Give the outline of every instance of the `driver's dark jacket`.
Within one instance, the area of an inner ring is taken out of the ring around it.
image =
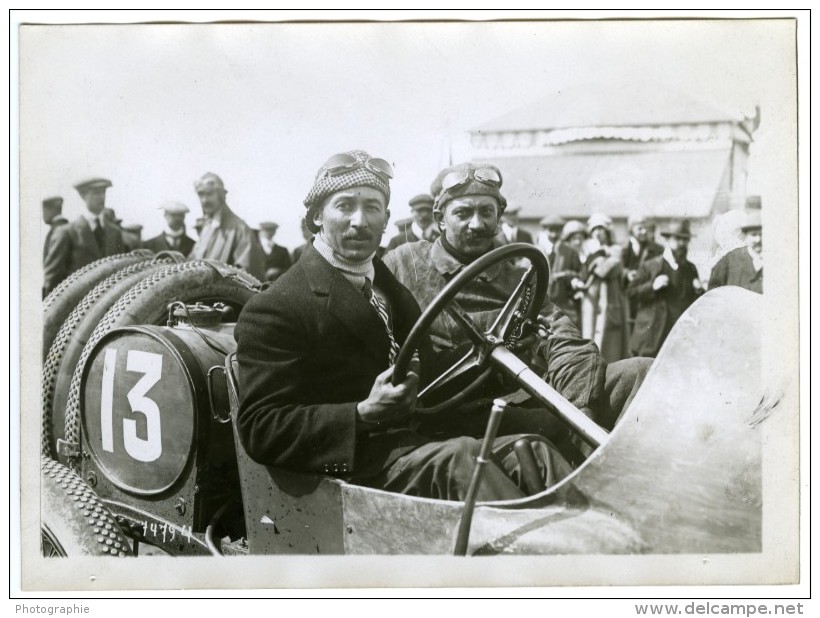
[[[593,342],[583,339],[577,328],[568,317],[547,298],[540,313],[549,323],[551,332],[545,342],[538,341],[539,350],[531,350],[530,365],[552,386],[577,407],[593,418],[599,413],[595,408],[605,399],[604,391],[606,363]],[[448,281],[464,268],[463,264],[450,254],[438,238],[434,243],[420,242],[404,244],[384,256],[385,264],[402,284],[410,290],[422,308],[426,308]],[[456,298],[460,306],[484,330],[488,330],[511,294],[521,280],[524,270],[507,261],[491,267],[463,289]],[[453,348],[469,342],[465,332],[448,314],[440,314],[429,331],[434,350],[439,351]]]
[[[366,478],[380,472],[399,457],[429,441],[403,424],[377,433],[357,433],[357,403],[366,399],[377,376],[387,368],[389,342],[383,323],[362,294],[308,244],[297,263],[245,305],[235,327],[241,401],[237,419],[238,434],[249,456],[258,462],[297,471],[327,474],[351,479]],[[405,287],[399,284],[382,262],[376,257],[374,284],[390,302],[394,334],[401,345],[420,314],[419,306]],[[422,368],[427,367],[430,348],[426,337],[419,350]]]

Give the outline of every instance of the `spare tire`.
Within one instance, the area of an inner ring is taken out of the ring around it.
[[[74,272],[57,286],[43,301],[43,330],[42,357],[45,358],[62,323],[84,296],[98,283],[113,273],[129,265],[152,258],[154,254],[149,250],[137,250],[132,252],[106,257],[91,263]]]
[[[136,284],[111,307],[94,329],[85,346],[74,370],[69,389],[66,408],[65,439],[69,446],[69,454],[80,444],[80,387],[85,365],[94,347],[107,332],[122,326],[161,323],[166,318],[169,304],[176,301],[187,303],[202,302],[222,302],[234,309],[237,315],[246,302],[261,289],[261,283],[245,271],[210,260],[196,260],[173,265],[154,272]]]
[[[40,505],[41,547],[44,557],[110,556],[121,557],[134,555],[131,546],[113,515],[87,484],[74,472],[58,462],[43,456],[41,460],[41,501]]]
[[[179,261],[174,255],[161,254],[152,259],[145,259],[120,269],[97,284],[81,300],[64,321],[56,335],[44,362],[42,377],[42,393],[41,453],[51,457],[56,457],[56,441],[64,437],[65,405],[71,377],[84,345],[96,325],[108,309],[137,282],[151,273]]]

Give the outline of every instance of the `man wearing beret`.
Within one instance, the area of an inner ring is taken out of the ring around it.
[[[42,212],[43,220],[49,227],[44,243],[43,256],[43,278],[42,297],[45,298],[68,275],[67,264],[63,258],[70,250],[70,239],[67,226],[68,222],[62,215],[63,197],[56,196],[47,198],[42,201]]]
[[[759,293],[763,292],[762,223],[759,211],[751,211],[747,216],[745,223],[740,228],[744,236],[746,246],[736,248],[730,251],[719,260],[712,269],[709,282],[709,289],[726,285],[735,285]]]
[[[502,177],[497,167],[487,164],[465,163],[443,169],[432,182],[431,193],[436,196],[433,213],[443,233],[434,243],[410,243],[385,256],[385,263],[399,281],[409,289],[422,307],[426,307],[450,279],[475,260],[492,250],[496,229],[506,207],[506,200],[501,191]],[[547,297],[539,314],[548,332],[544,337],[533,337],[523,351],[529,364],[551,385],[578,408],[606,429],[610,429],[648,368],[649,361],[632,363],[614,363],[609,369],[593,343],[582,338],[576,326]],[[524,271],[509,261],[492,267],[462,290],[456,299],[481,329],[488,330],[519,282]],[[561,442],[568,439],[562,424],[541,408],[531,412],[509,408],[501,425],[506,430],[536,432]],[[455,353],[468,342],[467,335],[448,314],[440,314],[430,330],[434,350]],[[491,391],[483,393],[488,401],[502,393]]]
[[[226,204],[226,192],[223,181],[218,175],[208,172],[195,182],[195,188],[201,203],[204,217],[202,232],[195,244],[190,255],[190,259],[212,259],[241,268],[260,280],[264,279],[264,256],[257,234],[239,217]]]
[[[687,259],[689,241],[692,237],[688,220],[671,220],[660,233],[667,241],[662,255],[649,259],[642,264],[627,288],[627,294],[637,308],[635,322],[629,345],[634,356],[655,357],[676,321],[703,291],[696,266]]]
[[[70,242],[63,249],[63,253],[60,257],[67,265],[67,270],[69,274],[101,258],[125,252],[126,249],[121,232],[105,215],[106,190],[113,185],[110,180],[103,178],[90,178],[74,185],[86,205],[87,211],[69,224],[68,229]]]
[[[391,380],[396,355],[419,316],[420,309],[410,293],[391,274],[376,254],[389,218],[391,165],[383,159],[373,158],[360,149],[332,156],[319,170],[304,203],[307,209],[306,222],[315,236],[294,266],[244,306],[235,329],[240,399],[236,428],[246,452],[257,462],[295,471],[334,475],[357,484],[424,497],[463,501],[482,441],[470,437],[434,438],[412,429],[419,378],[426,380],[431,360],[429,342],[422,341],[405,380],[394,386]],[[514,499],[523,496],[521,472],[511,446],[521,436],[508,436],[495,440],[493,461],[488,465],[478,500]],[[543,478],[560,480],[570,471],[567,463],[542,442],[533,445]]]
[[[166,251],[176,251],[187,257],[192,251],[195,241],[186,234],[185,223],[185,218],[189,210],[185,204],[178,202],[166,202],[160,206],[166,223],[163,232],[157,236],[145,241],[143,246],[155,253]]]
[[[260,222],[259,240],[266,258],[265,265],[265,279],[269,281],[275,280],[291,266],[291,260],[289,252],[286,248],[275,243],[274,238],[278,228],[278,224],[274,222]]]
[[[420,194],[413,197],[409,202],[412,213],[412,219],[409,225],[400,228],[399,233],[389,241],[386,250],[389,251],[405,243],[423,240],[431,242],[438,237],[439,231],[433,219],[432,213],[433,199],[429,194]]]

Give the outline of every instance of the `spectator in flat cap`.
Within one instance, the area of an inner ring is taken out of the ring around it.
[[[762,222],[760,210],[747,212],[746,221],[740,226],[746,245],[732,250],[722,257],[715,265],[712,270],[709,281],[709,289],[726,285],[735,285],[759,293],[763,292]]]
[[[485,164],[467,163],[443,169],[432,182],[431,193],[436,196],[434,214],[443,234],[434,242],[405,244],[385,255],[385,263],[399,281],[409,289],[422,307],[426,308],[449,281],[467,266],[493,249],[495,233],[507,203],[502,193],[502,176],[497,167]],[[620,400],[608,400],[606,386],[610,378],[612,384],[629,379],[635,385],[648,367],[648,360],[643,367],[614,364],[608,368],[594,344],[583,339],[579,330],[562,311],[546,297],[538,318],[545,327],[545,333],[529,338],[518,351],[519,357],[578,408],[608,429],[627,403],[629,389],[618,389]],[[468,284],[455,298],[480,331],[488,331],[511,294],[518,286],[526,269],[505,260]],[[535,410],[507,410],[502,426],[511,431],[530,431],[556,441],[565,456],[574,461],[579,457],[563,425],[547,411],[539,407]],[[453,317],[445,312],[431,325],[430,333],[434,349],[444,354],[463,354],[469,338]],[[462,417],[458,422],[462,428],[480,432],[484,418],[472,408],[469,419]],[[491,398],[504,394],[491,391],[499,385],[493,382],[480,396]]]
[[[306,201],[308,226],[317,236],[305,249],[298,264],[246,303],[235,327],[241,401],[235,426],[245,450],[257,462],[297,471],[334,475],[355,483],[394,492],[448,500],[464,500],[481,443],[479,439],[436,437],[417,432],[413,416],[418,385],[431,361],[429,343],[423,340],[406,378],[395,386],[391,381],[396,354],[420,315],[418,304],[408,290],[397,281],[376,254],[389,219],[389,181],[393,173],[389,163],[358,149],[331,157],[318,171]],[[521,497],[525,494],[507,472],[521,472],[511,448],[490,461],[477,499],[484,501]],[[566,475],[567,467],[555,459],[556,479]],[[547,448],[540,442],[536,452],[542,455]],[[517,437],[506,437],[510,447]],[[405,247],[432,243],[416,242]]]
[[[274,238],[279,226],[276,222],[260,222],[259,238],[261,246],[266,258],[265,265],[265,279],[269,281],[273,281],[286,271],[291,265],[291,260],[289,252],[286,248],[275,243]]]
[[[62,258],[70,253],[70,237],[67,226],[68,222],[62,215],[63,197],[56,196],[47,198],[42,201],[42,213],[43,221],[49,228],[45,238],[43,250],[43,276],[42,297],[45,298],[68,274],[68,265]]]
[[[107,178],[92,178],[76,183],[74,186],[86,205],[86,212],[68,224],[69,242],[62,248],[62,252],[57,258],[67,264],[66,270],[69,275],[73,272],[92,262],[105,257],[121,253],[127,250],[120,229],[105,216],[106,190],[113,185]]]
[[[190,254],[191,259],[212,259],[241,268],[260,280],[264,279],[265,259],[257,234],[239,217],[228,206],[226,200],[227,192],[220,177],[215,174],[208,172],[194,183],[203,211],[204,219],[202,231]]]
[[[516,203],[507,207],[501,219],[501,227],[505,239],[507,243],[515,243],[519,242],[533,244],[533,238],[530,232],[520,227],[520,208]]]
[[[630,341],[632,355],[655,357],[675,323],[683,313],[703,291],[696,266],[687,259],[689,241],[692,237],[688,220],[671,220],[660,233],[667,240],[663,254],[646,260],[640,267],[627,289],[628,296],[637,306],[635,322]]]
[[[440,233],[432,215],[433,207],[433,198],[428,194],[420,194],[413,197],[409,202],[411,208],[412,216],[407,225],[400,225],[401,221],[396,223],[399,233],[390,240],[386,248],[387,252],[403,244],[423,240],[430,242],[434,241]]]
[[[165,224],[162,233],[144,242],[143,247],[157,253],[164,251],[176,251],[187,257],[192,251],[195,241],[186,234],[185,219],[189,209],[184,203],[171,201],[163,204],[159,207],[163,212]]]

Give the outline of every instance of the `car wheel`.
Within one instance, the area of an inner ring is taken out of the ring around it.
[[[41,546],[44,557],[105,556],[133,556],[130,544],[110,511],[83,480],[67,467],[52,459],[42,456],[41,461]]]

